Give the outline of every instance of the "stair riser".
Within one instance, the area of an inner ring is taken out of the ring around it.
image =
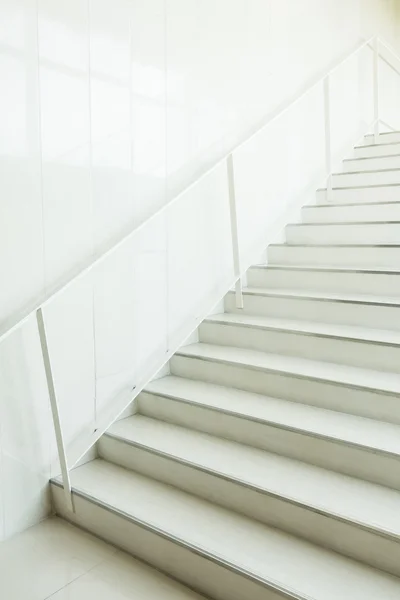
[[[285,230],[286,234],[286,240],[288,244],[309,244],[313,245],[328,244],[337,245],[377,244],[398,245],[400,242],[400,223],[385,223],[379,224],[364,223],[360,224],[343,224],[333,225],[329,224],[315,225],[288,225]]]
[[[400,248],[390,247],[330,247],[318,247],[317,249],[311,246],[295,247],[283,245],[268,246],[268,261],[270,264],[283,265],[302,265],[325,266],[352,267],[381,268],[391,268],[395,269],[399,268],[400,262]]]
[[[170,360],[171,373],[180,376],[270,396],[351,414],[373,418],[400,424],[400,403],[395,395],[391,395],[382,391],[374,391],[362,388],[357,388],[308,377],[299,377],[292,374],[273,370],[266,370],[256,369],[246,365],[205,360],[181,355],[176,355]]]
[[[261,329],[256,327],[221,324],[204,321],[199,329],[200,341],[213,344],[240,347],[265,352],[349,365],[364,368],[400,373],[400,347],[383,345],[370,342],[363,342],[347,339],[340,339],[290,331]]]
[[[351,172],[388,169],[400,169],[400,154],[392,156],[391,157],[389,152],[388,155],[383,155],[380,157],[375,156],[371,158],[360,158],[356,160],[343,160],[342,167],[343,172]]]
[[[336,272],[316,271],[264,268],[252,267],[247,273],[247,282],[249,287],[312,290],[331,292],[340,292],[373,295],[379,290],[379,294],[383,296],[400,296],[400,274],[366,273],[354,271],[350,272]]]
[[[364,222],[390,221],[400,221],[400,202],[392,204],[381,204],[340,206],[331,206],[327,207],[323,206],[309,207],[302,208],[302,223],[318,223],[341,222],[345,223],[361,221]]]
[[[329,439],[271,425],[267,423],[254,421],[240,415],[231,414],[171,398],[159,397],[145,392],[139,398],[139,412],[144,415],[251,446],[338,472],[397,489],[400,484],[400,461],[389,455],[373,453],[361,447],[344,444]]]
[[[299,297],[267,296],[252,294],[244,294],[244,309],[238,309],[236,307],[234,294],[228,293],[225,298],[225,308],[226,312],[240,313],[244,310],[246,314],[273,317],[279,317],[291,319],[300,319],[334,324],[351,325],[370,328],[372,323],[375,328],[400,330],[400,310],[399,306],[349,303],[331,300],[318,300]]]
[[[382,156],[395,155],[400,154],[400,143],[394,143],[392,144],[386,144],[378,146],[375,145],[361,146],[354,148],[354,158],[358,158],[375,157]]]
[[[352,173],[341,173],[332,175],[332,186],[335,188],[358,186],[381,185],[397,183],[400,183],[400,170],[379,171]]]
[[[342,189],[333,189],[329,201],[333,203],[346,203],[344,204],[355,203],[382,202],[391,202],[400,200],[400,186],[392,185],[393,186],[371,187],[358,188],[358,187]],[[322,204],[328,204],[328,199],[326,194],[326,190],[322,189],[316,192],[317,203]]]
[[[400,575],[400,544],[350,523],[338,520],[332,515],[320,514],[308,506],[296,504],[285,498],[269,494],[240,482],[222,477],[193,465],[179,462],[170,456],[157,454],[143,448],[139,448],[105,435],[100,441],[99,448],[100,455],[107,460],[155,479],[260,521],[311,541],[396,575]]]
[[[400,132],[385,132],[378,135],[378,139],[377,144],[388,144],[400,142]],[[369,145],[375,143],[375,136],[372,134],[367,134],[364,138],[363,145]]]
[[[149,528],[145,528],[136,522],[80,496],[74,495],[76,513],[71,513],[65,506],[64,493],[62,489],[52,484],[52,493],[57,514],[112,544],[137,557],[204,595],[220,600],[291,600],[289,595],[270,588],[241,573],[201,550],[197,551],[175,539]]]

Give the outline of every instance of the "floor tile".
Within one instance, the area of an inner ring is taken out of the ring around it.
[[[0,544],[0,598],[7,600],[43,600],[75,579],[116,553],[116,549],[58,518],[53,517]]]

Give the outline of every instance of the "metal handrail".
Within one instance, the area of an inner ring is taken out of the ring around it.
[[[71,484],[66,449],[63,437],[47,339],[43,308],[78,280],[83,277],[116,251],[132,237],[169,209],[189,191],[218,167],[225,164],[226,169],[230,216],[233,263],[237,307],[243,309],[242,278],[243,274],[240,259],[236,205],[234,167],[233,155],[239,149],[281,117],[319,85],[323,84],[325,127],[325,174],[327,182],[327,197],[329,201],[332,188],[332,162],[330,108],[330,77],[344,64],[364,48],[372,45],[374,53],[373,71],[374,105],[374,119],[371,125],[374,130],[374,143],[378,141],[380,123],[391,128],[379,118],[379,79],[378,64],[380,55],[379,44],[386,48],[399,60],[398,55],[385,43],[381,41],[376,35],[362,43],[354,50],[290,102],[250,135],[199,177],[146,220],[122,237],[110,247],[81,269],[67,281],[61,284],[45,297],[37,301],[9,326],[0,336],[0,343],[32,316],[36,315],[39,336],[53,419],[67,508],[74,511]],[[91,443],[95,442],[104,430],[104,426],[92,437]],[[114,414],[108,420],[108,426],[119,416]]]

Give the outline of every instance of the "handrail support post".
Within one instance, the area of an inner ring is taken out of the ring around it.
[[[71,483],[67,461],[65,445],[63,437],[59,412],[57,399],[56,395],[47,339],[45,324],[41,307],[36,310],[36,317],[41,347],[42,355],[46,378],[52,414],[54,428],[62,476],[63,485],[66,503],[67,508],[73,512],[75,512],[72,495]]]
[[[240,309],[244,307],[241,275],[240,266],[240,256],[238,236],[238,229],[237,210],[234,175],[233,155],[230,153],[227,158],[227,171],[228,185],[229,201],[230,215],[231,235],[233,259],[234,274],[236,281],[235,285],[236,307]]]
[[[327,186],[326,199],[328,203],[331,200],[332,190],[332,165],[331,142],[331,119],[330,96],[330,75],[328,74],[325,78],[323,83],[324,95],[324,110],[325,132],[325,166],[327,181]]]
[[[378,67],[379,63],[379,40],[377,36],[374,39],[373,48],[374,46],[373,67],[373,80],[374,102],[374,144],[379,144],[379,71]]]

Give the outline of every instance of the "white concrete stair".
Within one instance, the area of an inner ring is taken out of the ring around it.
[[[400,168],[400,154],[384,154],[361,158],[351,158],[343,160],[343,172],[372,171],[379,170],[383,168],[388,169],[396,169]],[[399,148],[400,150],[400,143]]]
[[[326,188],[321,188],[316,191],[316,200],[318,204],[327,204],[328,201],[337,204],[361,203],[362,204],[373,202],[391,202],[400,200],[400,184],[379,184],[375,185],[356,186],[340,187],[333,187],[329,200],[327,196]]]
[[[335,188],[358,187],[359,186],[396,184],[400,184],[400,168],[390,168],[382,161],[384,164],[380,165],[381,168],[365,170],[355,168],[355,171],[348,171],[341,173],[336,173],[332,175],[332,186]]]
[[[139,397],[139,412],[149,417],[219,437],[352,476],[395,489],[399,487],[398,469],[399,445],[399,425],[382,422],[312,406],[200,381],[171,376],[154,383]],[[396,474],[390,475],[390,465],[395,465]]]
[[[361,222],[400,221],[400,201],[397,202],[382,202],[359,204],[332,204],[309,206],[303,207],[302,212],[302,222],[306,223],[352,222],[363,221]]]
[[[400,373],[400,332],[322,323],[307,321],[273,318],[233,313],[226,313],[209,316],[199,327],[200,341],[209,344],[232,346],[288,356],[295,356],[316,360],[396,373]]]
[[[272,289],[297,289],[333,292],[342,292],[346,294],[367,295],[372,296],[379,290],[380,295],[396,298],[400,297],[400,270],[390,269],[375,269],[327,266],[293,265],[288,260],[288,264],[253,265],[247,272],[247,285],[252,288],[256,287]]]
[[[400,374],[383,372],[289,356],[266,353],[248,349],[200,343],[191,345],[181,349],[171,360],[171,372],[175,375],[242,390],[343,412],[350,414],[373,418],[399,424],[400,405],[398,399],[400,392]]]
[[[389,156],[396,155],[400,154],[400,142],[382,143],[380,140],[378,144],[374,144],[372,139],[368,139],[368,143],[355,146],[354,151],[354,158],[373,158],[383,156]]]
[[[396,143],[400,142],[400,131],[392,131],[390,132],[383,132],[378,135],[378,144],[389,144]],[[364,137],[363,145],[369,145],[375,143],[374,134],[367,134]]]
[[[229,292],[225,299],[225,311],[278,318],[298,319],[328,323],[332,324],[356,326],[370,328],[372,323],[375,328],[400,331],[400,299],[396,297],[389,297],[339,292],[281,288],[268,288],[248,287],[243,289],[244,303],[244,309],[237,309],[234,291]]]
[[[271,244],[267,249],[268,264],[298,266],[362,268],[370,269],[387,269],[398,270],[400,263],[400,245],[349,245],[307,244]]]
[[[368,567],[336,553],[263,524],[167,485],[102,460],[96,460],[74,470],[72,474],[76,512],[68,514],[70,520],[105,538],[201,592],[219,600],[276,600],[280,599],[319,600],[333,600],[341,599],[362,600],[383,597],[387,600],[397,600],[400,589],[400,581],[396,578]],[[64,495],[58,483],[52,485],[57,511],[65,516]]]
[[[100,456],[105,460],[132,470],[263,522],[393,573],[400,574],[400,521],[398,514],[400,493],[395,491],[245,445],[140,415],[116,422],[101,440],[99,447]],[[358,496],[366,497],[366,501],[360,510]]]
[[[51,482],[56,512],[168,574],[195,591],[216,600],[398,600],[400,596],[400,132],[381,134],[377,145],[369,135],[332,178],[333,189],[328,198],[325,189],[316,190],[316,204],[302,207],[300,223],[289,223],[285,229],[286,242],[268,246],[268,264],[254,265],[248,270],[243,292],[244,308],[237,308],[233,289],[226,294],[223,313],[209,315],[198,328],[198,342],[181,347],[169,361],[169,374],[148,384],[135,400],[135,415],[115,422],[98,442],[99,458],[71,471],[75,512],[68,511],[59,478]]]
[[[286,226],[286,242],[289,244],[301,244],[318,245],[323,243],[335,245],[383,244],[386,245],[398,245],[400,238],[400,221],[395,221],[363,222],[345,222],[301,223],[290,224]]]

